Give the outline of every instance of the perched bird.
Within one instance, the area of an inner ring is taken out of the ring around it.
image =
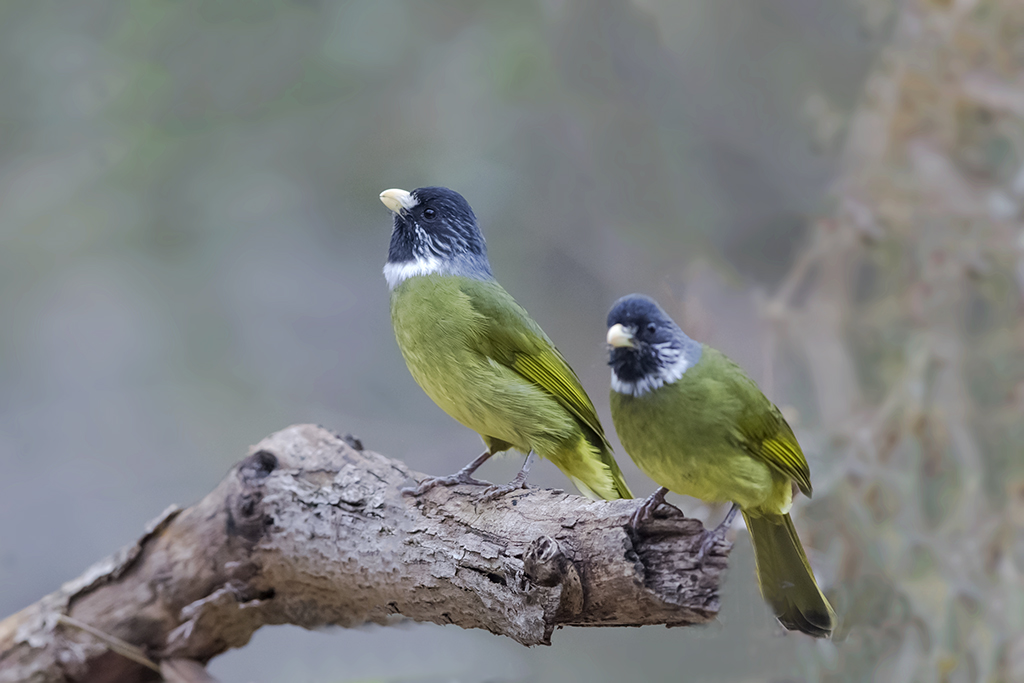
[[[434,402],[455,419],[481,435],[487,450],[453,476],[427,479],[411,492],[416,496],[435,486],[479,482],[470,475],[492,455],[512,448],[528,454],[521,471],[510,484],[490,489],[484,497],[492,497],[523,486],[529,469],[531,451],[556,464],[586,496],[608,499],[631,498],[631,493],[617,465],[593,405],[571,368],[544,332],[493,278],[484,242],[472,209],[460,194],[444,187],[425,187],[410,192],[392,188],[381,193],[380,199],[395,215],[385,275],[390,291],[391,316],[396,339],[412,376]]]
[[[712,502],[734,503],[727,520],[704,540],[712,541],[723,536],[737,509],[742,512],[754,546],[757,576],[762,594],[786,629],[801,631],[816,637],[830,636],[836,616],[818,587],[789,515],[795,485],[807,496],[812,495],[809,467],[793,432],[777,408],[739,366],[717,350],[690,339],[652,298],[632,294],[615,302],[607,319],[611,369],[611,413],[621,443],[640,469],[663,487],[643,503],[633,521],[637,528],[649,518],[668,490]]]

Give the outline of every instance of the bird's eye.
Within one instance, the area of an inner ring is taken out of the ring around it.
[[[652,335],[656,332],[657,328],[656,324],[652,322],[649,322],[646,326],[646,330],[648,334],[652,334]]]
[[[423,216],[428,220],[432,220],[436,215],[436,211],[431,208],[426,208],[423,212]]]

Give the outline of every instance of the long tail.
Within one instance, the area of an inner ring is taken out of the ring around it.
[[[779,620],[787,629],[800,631],[815,637],[829,637],[834,627],[835,617],[834,611],[818,587],[789,514],[751,517],[744,511],[743,516],[751,536],[755,554],[756,570],[762,596],[770,604]]]

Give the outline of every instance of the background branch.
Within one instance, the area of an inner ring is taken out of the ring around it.
[[[624,528],[637,501],[593,502],[561,491],[530,489],[478,506],[475,487],[437,488],[418,500],[401,496],[400,487],[423,475],[313,425],[298,425],[265,438],[205,499],[185,510],[173,506],[151,524],[140,539],[36,603],[0,622],[0,681],[142,681],[160,678],[145,662],[147,657],[180,676],[188,661],[204,663],[228,649],[243,646],[262,625],[290,623],[310,628],[326,625],[390,624],[407,619],[485,629],[528,645],[549,644],[554,628],[565,625],[587,626],[688,625],[713,620],[719,608],[718,589],[729,546],[716,546],[701,563],[695,561],[703,530],[701,523],[664,507],[639,539]],[[139,648],[140,662],[112,652],[110,643],[71,624],[77,622]]]

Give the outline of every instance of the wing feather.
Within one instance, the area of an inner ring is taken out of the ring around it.
[[[483,327],[473,338],[481,353],[510,369],[551,396],[575,417],[596,458],[606,467],[610,478],[611,489],[599,492],[603,498],[633,497],[614,458],[612,451],[594,406],[575,373],[544,332],[500,285],[493,281],[466,280],[460,287],[479,316],[478,323]],[[584,483],[582,490],[593,486],[594,482]]]
[[[727,375],[732,378],[730,391],[740,406],[736,424],[736,433],[747,452],[766,463],[775,470],[795,481],[802,492],[809,497],[812,493],[809,466],[795,435],[777,407],[763,394],[755,382],[737,365],[723,355],[719,354],[728,365]]]
[[[493,281],[466,280],[461,289],[468,297],[471,305],[480,315],[479,321],[486,327],[474,338],[482,353],[516,372],[551,395],[597,436],[604,445],[608,444],[595,408],[575,373],[541,328],[530,318],[526,312],[500,285]]]

